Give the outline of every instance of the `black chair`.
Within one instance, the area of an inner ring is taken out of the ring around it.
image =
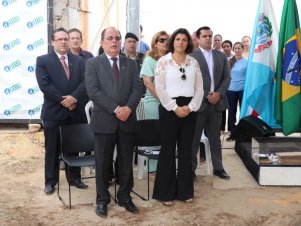
[[[137,154],[142,156],[146,158],[147,160],[147,198],[144,197],[134,191],[132,191],[132,192],[143,200],[147,201],[149,198],[150,189],[149,174],[155,172],[154,170],[150,172],[149,167],[149,160],[152,159],[158,159],[160,150],[156,149],[152,149],[153,146],[160,146],[161,144],[160,128],[160,124],[158,119],[152,119],[148,120],[139,120],[138,123],[137,129],[135,133],[135,150]]]
[[[61,146],[60,144],[61,152],[61,159],[65,162],[68,169],[68,179],[69,177],[69,167],[82,167],[95,166],[95,160],[94,155],[80,155],[80,153],[85,152],[89,152],[94,151],[94,133],[90,128],[90,124],[74,124],[70,125],[64,125],[59,127]],[[69,193],[69,207],[71,210],[71,187],[68,181]],[[58,189],[57,194],[60,200],[64,203],[62,198],[59,193],[60,184],[60,180],[58,180]],[[87,177],[82,177],[81,179],[95,178],[95,175]]]

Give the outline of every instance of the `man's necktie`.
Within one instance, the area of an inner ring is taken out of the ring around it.
[[[112,69],[116,79],[118,80],[119,78],[119,70],[117,64],[117,60],[119,59],[115,58],[111,58],[113,62]]]
[[[65,61],[65,56],[61,56],[61,58],[60,59],[66,74],[66,75],[69,80],[70,75],[69,68]]]

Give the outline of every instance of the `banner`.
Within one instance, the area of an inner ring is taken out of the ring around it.
[[[300,131],[301,127],[301,104],[300,81],[300,76],[301,58],[300,60],[301,51],[300,28],[298,10],[295,0],[285,0],[282,13],[279,37],[279,49],[277,61],[277,71],[276,104],[277,119],[282,127],[284,135],[288,135],[294,132]]]
[[[260,0],[256,17],[255,22],[252,39],[252,44],[250,50],[246,76],[246,81],[244,90],[243,99],[240,116],[242,118],[252,114],[259,117],[273,128],[279,127],[276,121],[274,108],[275,88],[275,83],[276,63],[278,44],[278,29],[272,5],[270,0]]]
[[[37,56],[47,53],[48,49],[47,13],[47,0],[2,0],[0,7],[0,32],[1,36],[0,43],[0,119],[29,119],[40,119],[40,113],[43,100],[43,96],[37,84],[35,74],[35,64]]]

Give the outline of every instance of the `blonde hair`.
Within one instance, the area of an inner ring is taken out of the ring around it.
[[[158,52],[156,48],[155,49],[155,44],[157,43],[159,38],[164,35],[168,36],[169,38],[169,36],[166,31],[162,31],[164,30],[160,31],[154,34],[152,38],[151,44],[151,48],[145,55],[145,56],[149,56],[156,60],[158,60],[160,57]]]

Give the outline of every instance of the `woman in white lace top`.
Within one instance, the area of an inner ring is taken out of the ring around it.
[[[159,117],[161,129],[162,144],[158,162],[156,178],[154,188],[153,198],[161,201],[164,205],[169,206],[173,205],[175,200],[179,200],[187,202],[191,202],[194,195],[191,155],[191,148],[194,135],[196,120],[196,116],[195,111],[199,110],[203,97],[203,83],[201,73],[198,62],[188,54],[192,52],[193,48],[192,38],[186,29],[180,28],[175,31],[171,36],[169,40],[169,49],[170,53],[160,58],[156,66],[155,86],[157,95],[160,101],[159,110]],[[176,148],[178,156],[178,170],[176,173],[176,165],[175,161],[176,153]]]

